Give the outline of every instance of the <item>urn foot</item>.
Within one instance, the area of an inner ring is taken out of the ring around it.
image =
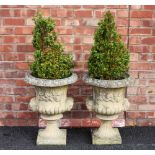
[[[66,145],[66,129],[59,129],[59,126],[58,121],[47,121],[47,127],[44,129],[40,129],[38,133],[37,141],[37,145]]]
[[[113,144],[121,144],[122,142],[121,136],[119,132],[118,128],[113,128],[112,125],[112,121],[110,120],[105,120],[103,124],[103,121],[100,127],[101,128],[95,129],[93,130],[92,139],[92,143],[98,145]]]

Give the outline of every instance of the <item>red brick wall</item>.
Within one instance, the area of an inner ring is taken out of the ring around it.
[[[136,81],[135,87],[132,88],[132,87],[128,89],[128,97],[132,104],[126,116],[127,118],[127,124],[130,125],[155,125],[155,112],[154,114],[155,108],[155,6],[131,6],[130,13],[129,35],[129,47],[131,54],[131,62],[130,69],[132,73],[137,80]]]
[[[27,125],[37,125],[38,121],[38,114],[31,112],[28,107],[29,100],[35,95],[33,87],[27,84],[23,80],[25,73],[29,70],[28,65],[33,59],[33,52],[34,50],[31,43],[32,39],[32,34],[33,25],[32,18],[37,10],[42,10],[45,16],[51,16],[56,21],[57,25],[56,29],[59,34],[59,39],[64,45],[66,53],[73,53],[76,64],[75,70],[79,76],[79,81],[69,87],[68,95],[74,97],[75,103],[72,113],[66,113],[64,119],[70,117],[77,118],[73,123],[80,127],[79,121],[84,117],[82,121],[85,124],[90,122],[89,117],[94,115],[86,111],[85,102],[86,97],[92,94],[92,88],[89,86],[84,84],[81,78],[83,76],[83,72],[87,71],[87,61],[93,41],[93,34],[97,24],[106,10],[110,9],[115,14],[118,30],[121,34],[123,39],[130,50],[131,54],[130,73],[136,78],[136,82],[135,86],[128,89],[128,97],[131,103],[130,109],[125,114],[126,125],[155,125],[155,116],[154,112],[155,108],[155,75],[154,71],[155,67],[155,54],[154,56],[155,48],[154,44],[155,40],[155,28],[154,30],[155,22],[155,6],[129,6],[125,5],[117,6],[78,6],[0,6],[0,125],[18,126]],[[119,118],[125,118],[122,114]],[[94,119],[94,124],[97,123]],[[79,117],[79,111],[81,112]]]

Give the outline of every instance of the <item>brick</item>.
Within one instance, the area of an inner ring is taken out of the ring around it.
[[[4,61],[24,61],[25,59],[25,54],[14,54],[10,53],[12,54],[7,53],[5,54],[4,55]]]
[[[142,105],[138,105],[138,110],[142,110],[147,111],[145,110],[150,111],[154,111],[155,109],[155,108],[154,104],[140,104]]]
[[[3,38],[3,42],[6,43],[13,43],[14,41],[14,37],[12,36],[4,36]]]
[[[74,41],[74,37],[72,36],[65,35],[67,36],[61,36],[61,38],[60,36],[61,42],[66,43],[73,43]]]
[[[130,112],[126,112],[126,117],[130,119],[143,118],[147,117],[146,116],[146,113],[144,112],[140,112],[134,111],[136,112],[131,111]]]
[[[81,95],[82,96],[75,96],[74,99],[75,102],[83,102],[84,103],[86,99],[86,97]]]
[[[16,118],[16,117],[15,113],[9,112],[3,112],[0,114],[0,118],[9,119],[10,119],[13,118],[11,119],[15,118]]]
[[[128,10],[119,10],[121,11],[117,11],[116,15],[117,13],[117,17],[128,17]]]
[[[118,27],[119,26],[128,26],[128,20],[125,18],[121,18],[117,19],[116,23]]]
[[[17,48],[17,52],[33,52],[34,50],[33,46],[31,45],[18,45]]]
[[[83,39],[79,36],[77,36],[74,38],[74,46],[78,46],[76,45],[75,44],[81,44],[82,40]],[[81,45],[77,45],[81,47],[79,48],[82,49],[82,46]]]
[[[28,104],[16,103],[18,104],[11,104],[11,110],[19,111],[19,110],[23,111],[21,110],[25,111],[28,110]]]
[[[139,60],[142,61],[150,61],[150,63],[153,59],[152,55],[149,53],[147,54],[140,54],[139,56]]]
[[[20,103],[29,103],[31,98],[33,97],[31,96],[16,96],[15,98],[15,102]]]
[[[133,27],[141,27],[143,22],[144,21],[139,20],[135,20],[131,18],[130,21],[130,26]]]
[[[21,78],[25,77],[25,72],[23,71],[5,71],[4,74],[4,78]]]
[[[146,112],[146,118],[154,118],[155,114],[154,112],[148,111],[150,112]]]
[[[24,95],[34,96],[35,94],[34,89],[32,88],[14,88],[13,90],[15,95],[23,95],[26,96]]]
[[[24,119],[33,119],[38,118],[38,114],[33,112],[18,112],[17,114],[17,118]]]
[[[133,35],[138,35],[136,34],[141,35],[139,34],[146,35],[150,35],[151,33],[151,29],[145,28],[133,28],[135,29],[130,29],[130,34]]]
[[[112,127],[124,127],[125,125],[125,119],[124,118],[122,119],[117,119],[112,121]]]
[[[1,9],[0,12],[0,17],[9,17],[10,15],[10,10],[8,9],[3,9],[5,10]]]
[[[82,127],[92,127],[92,120],[90,119],[82,119],[81,124]]]
[[[16,86],[29,86],[31,85],[27,83],[23,80],[20,79],[16,80],[15,84],[16,82]]]
[[[96,19],[91,18],[93,19],[83,19],[82,24],[83,25],[89,26],[93,26],[96,27],[98,25],[99,19],[94,18]]]
[[[152,46],[151,52],[152,51],[154,54],[155,52],[155,46]]]
[[[0,103],[12,103],[13,101],[13,97],[9,96],[0,96]]]
[[[0,79],[0,83],[1,85],[5,85],[9,86],[10,85],[14,85],[14,79]]]
[[[154,126],[155,124],[155,120],[153,119],[137,119],[136,124],[138,126]]]
[[[138,53],[131,53],[130,56],[130,60],[132,61],[136,61],[137,63],[138,59]]]
[[[52,17],[72,17],[73,15],[73,11],[72,10],[60,9],[51,9],[51,13],[50,13]]]
[[[134,95],[132,94],[136,95],[137,93],[137,88],[135,87],[129,87],[127,90],[127,94],[128,94],[132,95],[130,94]]]
[[[92,44],[94,40],[93,39],[92,37],[83,37],[83,43],[90,44]]]
[[[64,22],[64,26],[79,26],[80,25],[79,20],[75,19],[65,19]]]
[[[27,62],[16,62],[15,66],[16,64],[16,69],[20,69],[18,70],[22,69],[20,70],[25,70],[29,69],[29,66]]]
[[[73,11],[71,10],[59,9],[55,12],[57,13],[57,17],[72,17],[73,15]]]
[[[13,16],[16,17],[21,17],[21,9],[17,9],[13,10]]]
[[[71,112],[71,114],[72,118],[76,119],[80,119],[81,118],[82,119],[87,118],[91,118],[91,113],[87,110],[79,111],[78,109],[77,111],[75,110]]]
[[[144,9],[147,10],[155,10],[155,6],[153,5],[144,5]]]
[[[0,69],[5,70],[15,69],[15,64],[11,62],[0,62]]]
[[[155,23],[155,21],[151,20],[143,20],[142,22],[144,27],[154,27]]]
[[[144,46],[134,45],[130,45],[129,48],[130,51],[134,53],[134,52],[139,53],[139,52],[142,53],[140,52],[146,53],[144,52],[148,53],[150,50],[150,46]]]
[[[94,118],[92,120],[92,125],[90,126],[99,127],[101,125],[101,121],[99,120],[100,119]]]
[[[24,8],[24,5],[2,5],[2,8]]]
[[[60,34],[65,35],[71,35],[73,32],[72,28],[65,28],[61,27],[63,28],[58,27],[56,30],[57,33],[58,31],[58,35],[59,34],[62,35]]]
[[[50,9],[40,8],[37,10],[40,12],[45,16],[50,16]]]
[[[90,9],[101,9],[105,8],[105,5],[83,5],[83,8]]]
[[[136,126],[136,120],[134,119],[126,119],[126,123],[125,121],[126,126]]]
[[[33,28],[31,27],[16,27],[15,30],[15,34],[21,35],[26,34],[24,35],[28,34],[32,34],[32,32]]]
[[[92,87],[87,87],[85,86],[81,88],[81,94],[84,95],[92,95]]]
[[[0,27],[0,34],[6,34],[4,35],[10,34],[8,35],[13,34],[13,30],[14,32],[13,28],[7,27]]]
[[[95,16],[96,17],[100,18],[103,17],[103,12],[98,10],[95,10],[95,14],[94,12]]]
[[[78,34],[81,35],[79,34],[84,35],[93,35],[95,31],[95,29],[93,28],[81,27],[76,28],[74,30],[74,34],[76,35]]]
[[[38,119],[31,119],[27,121],[29,127],[30,126],[38,126]],[[22,124],[23,124],[23,123],[22,122]],[[19,126],[20,126],[20,125],[19,124]],[[24,124],[24,126],[25,126],[25,125]]]
[[[0,45],[0,52],[13,52],[13,46],[11,45]]]
[[[28,18],[27,20],[26,18],[26,25],[30,26],[34,26],[34,20],[33,22],[32,18]]]
[[[132,105],[132,103],[141,104],[146,104],[147,102],[147,101],[146,97],[141,95],[142,96],[137,96],[139,95],[135,96],[129,96],[128,98],[131,103]]]
[[[73,49],[76,51],[81,51],[82,49],[83,48],[79,45],[74,45]],[[78,60],[77,58],[76,60]]]
[[[138,36],[133,36],[129,38],[129,43],[132,44],[140,44],[141,42],[141,38]]]
[[[127,110],[132,111],[134,110],[135,111],[139,110],[138,109],[138,105],[136,104],[130,104],[129,109]]]
[[[62,119],[60,122],[60,128],[69,127],[81,127],[81,123],[82,125],[81,119]]]
[[[36,13],[36,9],[30,9],[26,10],[26,11],[24,15],[28,17],[33,17]]]
[[[0,86],[0,94],[6,94],[4,95],[8,94],[12,94],[13,92],[11,88],[9,88],[5,87],[7,88],[3,87],[1,88]]]
[[[130,63],[130,69],[135,70],[151,70],[152,69],[150,64],[148,63],[137,63],[139,64],[135,63]]]
[[[22,19],[17,18],[19,19],[6,18],[8,19],[4,19],[4,21],[3,25],[11,25],[9,26],[13,25],[17,25],[16,26],[20,25],[24,25],[25,22],[24,19],[20,18]]]
[[[137,10],[142,8],[142,5],[131,5],[131,9],[136,9]]]
[[[92,11],[90,10],[80,10],[73,12],[75,13],[75,17],[92,17]]]
[[[68,95],[74,95],[72,96],[76,95],[79,95],[79,88],[74,86],[75,87],[71,86],[73,87],[69,87],[68,90]]]
[[[143,44],[152,45],[155,43],[155,37],[150,37],[148,38],[144,38],[142,41]]]
[[[151,11],[131,11],[131,15],[130,13],[131,18],[152,18],[153,16],[153,12]]]
[[[81,5],[63,5],[63,8],[68,8],[66,9],[72,8],[73,9],[77,9],[81,8]]]
[[[149,96],[149,103],[151,104],[155,104],[155,97],[153,96]]]
[[[118,32],[122,35],[127,35],[128,31],[127,28],[117,28]]]

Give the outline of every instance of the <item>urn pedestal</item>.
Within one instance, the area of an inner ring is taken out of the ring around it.
[[[30,107],[33,111],[38,112],[41,114],[41,118],[47,121],[47,125],[45,129],[40,129],[38,133],[37,141],[37,145],[66,145],[66,130],[64,129],[59,129],[59,120],[63,117],[63,113],[66,111],[70,111],[73,105],[73,98],[69,97],[67,97],[67,91],[68,85],[74,83],[77,79],[77,75],[75,74],[68,78],[63,79],[53,80],[42,79],[36,78],[29,74],[28,74],[25,79],[27,82],[35,86],[36,96],[37,97],[32,98],[30,102]]]
[[[91,111],[93,111],[96,113],[96,117],[100,119],[101,121],[101,125],[98,129],[94,129],[92,133],[92,143],[95,144],[99,145],[106,144],[121,144],[122,142],[121,136],[119,132],[118,128],[113,128],[112,125],[112,120],[117,119],[119,114],[124,111],[128,109],[129,105],[129,101],[128,100],[125,96],[126,87],[131,85],[134,81],[134,79],[130,77],[126,79],[120,80],[103,80],[93,79],[86,76],[85,75],[84,79],[86,83],[92,85],[93,87],[93,98],[88,98],[86,101],[87,108]]]

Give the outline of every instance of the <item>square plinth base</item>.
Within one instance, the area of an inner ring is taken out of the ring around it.
[[[51,134],[51,135],[45,138],[45,137],[38,136],[41,134],[38,133],[37,141],[37,145],[66,145],[66,129],[61,129],[61,135],[56,136],[56,135]],[[39,132],[43,130],[44,129],[40,129]]]
[[[118,136],[111,138],[106,137],[102,138],[97,137],[93,135],[92,136],[92,144],[97,145],[102,145],[115,144],[122,144],[122,140],[121,136],[116,135]]]

